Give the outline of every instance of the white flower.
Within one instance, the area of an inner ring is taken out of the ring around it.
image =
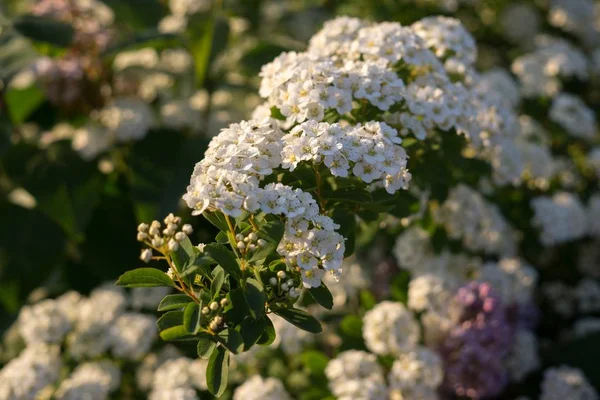
[[[412,313],[405,308],[403,304],[389,301],[383,301],[367,312],[363,318],[363,336],[366,345],[369,350],[377,354],[386,355],[396,355],[411,349],[415,347],[418,342],[420,335],[420,331],[419,326]]]
[[[270,377],[268,378],[263,378],[259,375],[254,375],[248,379],[234,391],[233,400],[287,400],[291,398],[285,389],[282,383],[278,379]]]
[[[317,268],[313,268],[308,270],[302,270],[302,279],[304,287],[309,288],[315,287],[319,287],[323,278],[325,274],[324,270]]]
[[[391,391],[396,391],[400,394],[402,399],[418,399],[421,393],[433,394],[442,381],[443,377],[443,368],[442,361],[439,355],[432,350],[419,346],[414,349],[401,354],[396,358],[388,375],[388,379]]]
[[[551,197],[543,196],[535,198],[530,202],[534,212],[533,225],[541,229],[540,241],[543,245],[548,246],[581,238],[586,234],[587,222],[585,209],[578,198],[574,194],[566,192],[558,192]]]
[[[521,381],[530,373],[536,370],[540,365],[540,361],[538,351],[537,339],[534,333],[527,330],[518,330],[515,335],[514,343],[506,361],[506,365],[512,380],[517,382]]]
[[[388,391],[384,381],[383,372],[382,368],[378,365],[376,356],[366,352],[354,350],[351,350],[340,353],[335,359],[330,360],[325,370],[325,374],[329,383],[329,387],[334,395],[339,399],[349,400],[353,399],[368,400],[384,400],[388,398]]]
[[[557,400],[561,399],[586,400],[594,400],[598,399],[598,395],[594,388],[589,383],[581,370],[566,366],[562,366],[548,369],[544,373],[544,379],[541,385],[541,393],[540,400]]]
[[[476,276],[478,280],[489,283],[500,297],[504,304],[508,305],[513,304],[517,304],[526,305],[532,303],[534,291],[538,280],[538,273],[533,267],[523,262],[522,260],[513,258],[503,258],[496,263],[492,262],[485,263]]]
[[[569,133],[575,137],[590,140],[597,136],[597,126],[594,113],[580,98],[570,94],[564,93],[560,93],[554,98],[549,115],[550,119],[559,124]]]

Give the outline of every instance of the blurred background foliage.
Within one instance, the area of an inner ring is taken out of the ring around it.
[[[103,282],[113,280],[123,272],[138,266],[139,247],[135,239],[136,226],[141,222],[156,219],[182,208],[181,200],[195,162],[201,160],[210,138],[229,123],[249,117],[253,108],[261,102],[257,94],[260,67],[284,51],[302,51],[310,37],[329,19],[337,15],[347,15],[380,21],[397,21],[405,25],[432,14],[448,14],[460,19],[478,41],[480,69],[508,65],[520,49],[504,37],[497,15],[510,4],[535,2],[514,0],[485,0],[473,5],[456,4],[456,8],[439,7],[441,2],[424,1],[421,7],[399,0],[366,1],[362,0],[230,0],[206,2],[206,7],[189,16],[183,32],[167,33],[159,26],[171,14],[167,2],[160,0],[102,0],[114,13],[114,36],[107,48],[96,55],[104,72],[89,82],[89,103],[67,108],[54,105],[37,85],[23,89],[11,85],[11,80],[40,56],[56,57],[65,54],[73,39],[73,29],[67,24],[27,14],[32,6],[28,0],[2,0],[0,21],[0,334],[14,321],[20,307],[28,301],[72,289],[86,293]],[[111,66],[120,51],[153,48],[159,52],[171,48],[186,48],[193,61],[193,67],[177,79],[178,90],[189,95],[200,90],[205,96],[205,105],[197,114],[197,129],[176,129],[158,124],[141,140],[112,147],[102,159],[85,160],[72,147],[69,140],[56,140],[42,146],[39,136],[63,121],[78,127],[84,124],[90,110],[103,105],[102,84],[112,81]],[[363,349],[360,316],[346,316],[339,325],[343,348]],[[311,376],[322,378],[327,359],[318,351],[307,351],[289,368],[308,369]],[[505,212],[512,215],[511,220],[529,222],[528,207],[518,207],[520,191],[507,188]],[[406,273],[398,273],[392,281],[389,292],[392,299],[405,303],[408,280]],[[588,350],[595,357],[598,346],[590,347],[597,334],[557,352],[566,358]],[[182,212],[195,227],[193,242],[207,241],[216,234],[209,225]],[[371,308],[377,300],[365,289],[357,300],[364,310]],[[372,229],[359,232],[358,244],[372,243],[378,233]],[[290,371],[275,360],[267,368],[273,377]],[[427,161],[426,166],[435,177],[445,165]],[[402,205],[413,212],[418,209],[418,199]],[[596,101],[598,92],[574,90]],[[588,374],[589,379],[599,385],[600,374]],[[535,258],[536,247],[531,246],[528,252]],[[569,263],[569,252],[559,252]],[[439,190],[447,192],[451,185],[447,183]],[[557,28],[544,26],[544,31],[551,32]],[[533,115],[538,104],[530,106]]]

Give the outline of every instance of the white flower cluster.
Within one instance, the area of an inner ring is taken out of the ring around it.
[[[413,347],[418,343],[420,336],[420,329],[418,324],[413,315],[403,304],[390,301],[384,301],[379,303],[365,314],[363,318],[363,335],[367,348],[375,354],[386,355],[398,355]]]
[[[598,26],[596,17],[598,13],[597,8],[597,4],[592,0],[551,0],[549,3],[550,7],[548,11],[548,21],[550,24],[574,35],[585,44],[589,46],[597,46],[600,42],[600,30]]]
[[[555,194],[551,197],[547,196],[542,196],[534,198],[531,202],[531,206],[534,212],[533,225],[541,229],[539,241],[544,245],[549,246],[581,238],[586,235],[587,225],[587,217],[585,208],[576,195],[568,192],[560,192]]]
[[[361,112],[370,105],[380,112],[392,112],[383,116],[388,123],[399,126],[401,135],[411,133],[422,140],[435,128],[446,130],[453,128],[469,137],[478,138],[481,128],[477,123],[478,105],[470,101],[473,96],[462,82],[454,82],[448,73],[471,74],[476,56],[475,42],[458,20],[446,17],[425,18],[408,27],[395,23],[372,24],[353,18],[339,17],[326,23],[322,30],[312,37],[307,53],[285,53],[262,68],[260,95],[267,99],[268,107],[277,107],[290,123],[313,119],[320,121],[329,115],[341,118],[354,111]]]
[[[512,380],[517,382],[521,381],[530,373],[536,370],[540,365],[540,360],[538,352],[538,343],[536,335],[528,330],[521,329],[516,331],[514,342],[511,350],[505,362],[505,364]]]
[[[565,40],[556,38],[540,37],[537,41],[537,47],[535,51],[521,56],[514,60],[511,69],[519,79],[522,93],[524,97],[553,96],[561,90],[562,84],[559,78],[567,78],[576,77],[581,80],[587,80],[589,64],[587,59],[583,53]]]
[[[119,388],[121,380],[121,371],[117,365],[109,361],[102,361],[98,362],[89,362],[78,365],[68,378],[62,381],[54,395],[58,400],[77,400],[81,399],[100,400],[104,400],[109,398],[109,394]]]
[[[597,137],[597,126],[594,112],[578,97],[567,93],[559,93],[553,100],[549,114],[549,118],[563,127],[568,133],[577,138],[592,140]]]
[[[594,400],[598,399],[598,395],[594,388],[590,384],[581,370],[567,366],[561,366],[546,370],[544,374],[544,379],[541,386],[541,393],[540,400],[557,400],[562,399],[585,400]]]
[[[451,73],[466,74],[473,66],[477,57],[477,47],[474,39],[458,19],[442,16],[426,17],[418,21],[411,26],[414,30],[416,34],[423,38],[427,47],[433,51],[437,58],[444,60],[444,66],[447,71]]]
[[[348,177],[350,173],[364,182],[369,183],[381,181],[388,192],[392,194],[401,188],[406,189],[411,176],[406,169],[407,157],[405,150],[398,145],[402,140],[397,136],[397,131],[385,123],[371,122],[364,125],[358,125],[344,128],[338,124],[319,123],[312,120],[296,125],[288,134],[282,137],[284,145],[281,154],[283,168],[293,171],[301,161],[312,161],[315,166],[322,163],[328,168],[333,176],[342,177]]]
[[[395,398],[408,400],[429,399],[437,399],[436,389],[442,383],[443,377],[443,367],[441,358],[437,353],[425,347],[419,346],[411,350],[401,354],[394,362],[388,376],[389,387],[391,394],[391,398]]]
[[[137,360],[146,355],[156,337],[155,317],[148,315],[125,311],[130,302],[124,291],[111,285],[96,288],[87,299],[75,292],[69,292],[55,299],[48,299],[22,309],[17,322],[17,328],[28,347],[40,343],[63,345],[67,354],[78,360],[93,358],[111,352],[115,358],[129,360]],[[132,290],[132,299],[138,307],[155,308],[162,297],[152,296],[153,305],[148,305],[149,297],[141,292],[153,291],[153,289],[143,288]],[[144,297],[144,303],[140,302],[139,296]]]
[[[375,355],[362,351],[354,350],[350,350],[341,353],[334,359],[329,362],[325,370],[331,392],[340,400],[384,400],[388,399],[388,389],[385,383],[383,371],[381,367],[378,363]]]
[[[59,378],[62,364],[59,347],[55,345],[49,345],[38,343],[28,347],[17,357],[7,363],[0,371],[0,400],[7,400],[21,399],[26,400],[35,400],[41,392],[47,387],[54,384]]]
[[[538,275],[536,269],[517,258],[504,258],[496,262],[486,262],[476,274],[476,278],[480,281],[486,282],[490,284],[503,303],[507,305],[513,304],[526,305],[532,303],[535,289],[537,285]]]
[[[101,125],[107,129],[110,135],[114,137],[116,141],[121,142],[132,140],[140,140],[146,135],[154,123],[154,118],[153,113],[149,105],[141,99],[131,97],[125,98],[115,98],[111,103],[95,113],[93,117],[99,121]]]
[[[259,184],[261,179],[270,174],[281,164],[282,140],[282,133],[273,120],[251,121],[231,125],[212,140],[203,160],[196,165],[184,199],[195,215],[207,210],[218,210],[229,216],[238,217],[243,211],[254,212],[261,211],[267,213],[286,217],[286,228],[284,236],[278,248],[278,252],[285,257],[290,267],[299,266],[302,270],[303,282],[306,287],[314,287],[319,286],[326,270],[339,276],[344,250],[343,237],[334,231],[339,227],[330,217],[319,214],[319,206],[310,194],[279,183],[271,183],[262,188]]]
[[[506,256],[510,256],[516,253],[516,233],[504,218],[497,206],[489,202],[478,192],[463,184],[459,184],[451,190],[446,200],[434,213],[435,220],[444,226],[449,236],[454,239],[462,239],[463,245],[469,250]]]
[[[186,357],[179,357],[163,362],[155,371],[153,377],[152,389],[148,397],[149,400],[169,400],[173,399],[184,400],[198,400],[201,398],[197,394],[197,390],[207,390],[206,377],[207,360],[197,359],[193,360]]]
[[[233,400],[291,400],[290,396],[286,391],[281,381],[275,378],[270,377],[266,378],[263,378],[259,375],[254,375],[248,379],[234,391]]]

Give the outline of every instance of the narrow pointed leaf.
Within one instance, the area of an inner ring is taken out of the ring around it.
[[[321,286],[312,288],[308,290],[310,294],[316,302],[325,308],[329,310],[333,308],[334,303],[333,301],[333,297],[331,293],[325,284],[321,284]]]
[[[158,307],[158,311],[181,310],[189,303],[193,300],[188,296],[184,294],[174,294],[172,295],[168,295],[163,298]]]
[[[120,276],[116,283],[118,285],[128,287],[146,287],[165,286],[176,287],[172,279],[163,271],[155,268],[139,268],[127,272]]]
[[[299,328],[312,333],[319,333],[323,330],[319,322],[319,321],[303,310],[291,308],[276,308],[272,310],[278,315]]]
[[[207,380],[207,385],[210,392],[212,394],[217,398],[221,396],[225,390],[227,386],[229,359],[229,352],[222,346],[218,346],[212,353],[209,359],[206,376]]]

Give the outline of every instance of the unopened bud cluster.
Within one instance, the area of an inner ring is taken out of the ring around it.
[[[209,329],[214,332],[218,330],[223,323],[224,319],[222,315],[223,308],[229,304],[229,301],[227,298],[217,299],[212,301],[206,306],[204,306],[201,310],[202,315],[211,320],[208,324]]]
[[[292,279],[288,277],[285,271],[278,271],[275,277],[270,278],[269,282],[272,287],[274,292],[278,295],[287,297],[288,296],[293,299],[295,299],[299,297],[302,291],[296,287],[297,283]]]
[[[250,252],[265,246],[266,242],[264,239],[259,239],[257,234],[255,232],[251,232],[246,235],[240,233],[235,236],[236,244],[237,249],[243,254],[247,252]]]
[[[191,225],[187,224],[181,226],[181,218],[176,216],[171,213],[164,220],[164,225],[160,222],[156,220],[152,221],[150,225],[142,222],[138,227],[137,240],[141,242],[145,243],[151,247],[142,250],[140,257],[141,260],[147,263],[151,260],[153,255],[152,248],[162,253],[178,250],[180,242],[184,240],[187,236],[193,233],[193,229]]]

